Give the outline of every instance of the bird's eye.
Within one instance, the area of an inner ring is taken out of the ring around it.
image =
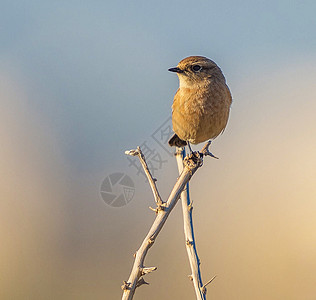
[[[195,72],[201,71],[202,67],[199,65],[194,65],[193,67],[192,65],[192,70]]]

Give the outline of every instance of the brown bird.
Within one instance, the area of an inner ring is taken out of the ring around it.
[[[221,70],[216,63],[206,57],[198,56],[190,56],[180,61],[177,67],[168,70],[177,73],[179,80],[179,88],[175,95],[172,107],[172,119],[173,129],[175,133],[169,141],[170,146],[182,147],[188,144],[191,152],[190,143],[196,144],[216,138],[219,134],[223,132],[227,124],[232,98],[224,76]]]

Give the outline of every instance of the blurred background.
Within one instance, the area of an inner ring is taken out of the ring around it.
[[[191,55],[204,55],[216,61],[223,70],[234,99],[226,132],[212,143],[212,151],[220,160],[208,159],[191,181],[191,195],[194,202],[194,223],[204,283],[217,274],[216,280],[208,287],[208,299],[315,299],[316,291],[316,141],[315,137],[316,123],[316,36],[315,1],[70,1],[3,1],[1,5],[0,30],[1,157],[0,247],[0,299],[120,299],[122,281],[128,279],[133,262],[133,255],[152,223],[155,215],[147,208],[154,205],[151,191],[135,161],[128,160],[123,152],[141,145],[145,148],[161,194],[166,199],[177,177],[176,163],[161,133],[170,126],[171,103],[178,84],[177,76],[166,71],[185,57]],[[184,243],[181,208],[178,204],[146,258],[146,266],[157,266],[158,270],[144,278],[151,284],[137,289],[135,299],[195,299],[194,292],[187,276],[190,272]]]

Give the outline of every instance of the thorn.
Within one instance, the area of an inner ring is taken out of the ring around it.
[[[166,203],[162,202],[161,204],[157,204],[157,207],[155,208],[149,207],[149,209],[153,211],[154,211],[157,215],[159,211],[163,211],[166,210]]]
[[[206,283],[203,285],[202,289],[202,293],[205,294],[206,294],[207,290],[206,291],[206,286],[210,284],[217,276],[216,274],[215,276]]]
[[[125,151],[125,154],[128,155],[133,156],[137,156],[139,154],[138,150],[132,149],[133,150],[129,150]]]
[[[156,268],[158,267],[144,267],[146,268],[142,268],[142,275],[145,275],[150,273],[158,269]]]
[[[144,284],[150,285],[149,284],[149,283],[144,280],[142,276],[137,282],[136,284],[136,288]]]
[[[148,244],[152,245],[154,242],[154,240],[153,239],[149,239],[148,242]]]
[[[123,281],[123,285],[121,286],[122,290],[126,290],[130,289],[130,283],[126,282],[128,281]]]
[[[193,281],[193,276],[192,275],[188,275],[189,280],[192,281]]]
[[[158,207],[154,209],[155,208],[149,207],[149,209],[153,211],[157,214],[158,212]]]
[[[191,246],[193,245],[193,241],[187,240],[186,243],[186,245]]]
[[[136,258],[137,252],[137,250],[133,255],[134,258]]]
[[[215,156],[215,155],[208,151],[206,155],[204,156],[210,156],[215,159],[219,159],[219,157]]]
[[[211,146],[211,141],[208,141],[204,146],[201,151],[200,154],[203,156],[211,156],[212,158],[219,159],[219,158],[212,154],[209,150],[210,144]]]
[[[161,204],[158,204],[158,208],[157,206],[158,211],[165,211],[167,207],[165,201],[164,203],[161,199]]]

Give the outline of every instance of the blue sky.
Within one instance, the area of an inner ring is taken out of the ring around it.
[[[170,112],[173,94],[177,85],[177,79],[165,70],[186,56],[198,54],[212,58],[222,67],[229,83],[238,85],[242,81],[293,61],[300,61],[316,52],[316,24],[314,13],[316,5],[313,1],[153,1],[91,1],[87,2],[71,1],[3,1],[1,11],[1,69],[6,70],[19,80],[18,84],[27,86],[29,104],[48,121],[60,137],[61,146],[76,167],[84,168],[89,166],[79,166],[87,159],[86,152],[94,153],[87,165],[96,167],[105,148],[125,146],[121,139],[130,141],[148,136]],[[142,126],[152,122],[152,126]]]

